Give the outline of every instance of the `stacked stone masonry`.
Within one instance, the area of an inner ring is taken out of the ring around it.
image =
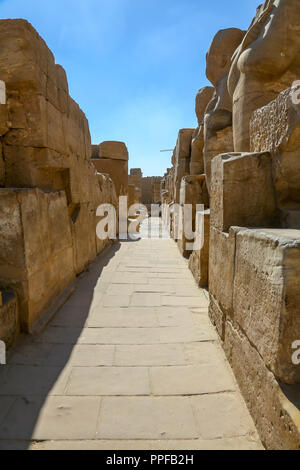
[[[104,249],[108,242],[96,238],[96,224],[101,219],[96,216],[97,207],[103,202],[117,205],[116,188],[120,182],[118,178],[114,184],[108,167],[98,172],[91,160],[92,148],[88,122],[83,112],[69,94],[66,74],[63,68],[56,64],[52,53],[33,27],[26,20],[0,20],[0,78],[2,82],[0,112],[0,290],[7,300],[0,308],[0,339],[10,346],[20,330],[27,332],[31,331],[54,303],[75,280],[77,275]],[[113,143],[103,143],[101,157],[109,159],[111,147],[114,153],[115,167],[125,172],[123,192],[127,192],[127,176],[128,154],[125,144]]]
[[[160,202],[161,194],[161,185],[162,177],[158,176],[148,177],[143,177],[142,169],[138,168],[130,169],[130,173],[128,177],[128,181],[129,185],[133,185],[135,188],[135,200],[137,203],[141,203],[146,206],[149,210],[152,203],[153,204]]]

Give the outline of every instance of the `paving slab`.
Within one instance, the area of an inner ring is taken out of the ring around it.
[[[59,396],[48,397],[42,407],[33,433],[32,438],[36,440],[58,440],[65,439],[67,435],[69,439],[93,439],[96,434],[99,412],[100,410],[101,398],[93,397],[81,397]]]
[[[131,306],[136,307],[157,307],[161,306],[161,295],[157,293],[135,293],[132,295],[131,302]]]
[[[252,421],[248,415],[245,405],[237,393],[222,393],[218,394],[209,394],[201,396],[193,397],[192,401],[196,416],[201,437],[205,439],[214,439],[239,436],[244,436],[252,432],[255,435],[255,428]]]
[[[97,308],[92,311],[87,322],[88,327],[107,328],[115,327],[130,328],[154,328],[159,326],[157,315],[153,308],[142,308],[113,309],[103,308]]]
[[[0,449],[69,450],[136,450],[140,449],[159,450],[255,450],[262,449],[257,433],[220,344],[218,336],[208,317],[208,293],[197,287],[185,261],[181,256],[174,241],[167,239],[142,239],[135,242],[121,242],[102,258],[98,257],[78,279],[77,289],[41,334],[33,336],[20,336],[18,343],[8,356],[8,365],[0,367]],[[160,220],[151,221],[159,228]]]

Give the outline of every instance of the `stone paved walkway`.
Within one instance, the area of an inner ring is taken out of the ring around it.
[[[196,287],[185,260],[181,257],[174,241],[166,239],[156,240],[143,239],[135,242],[123,242],[114,246],[106,256],[96,260],[79,280],[78,288],[40,336],[22,338],[10,356],[8,365],[0,367],[0,448],[65,449],[261,449],[260,441],[208,316],[208,297],[206,292]]]

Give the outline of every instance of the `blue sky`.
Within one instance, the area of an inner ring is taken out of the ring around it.
[[[125,140],[130,153],[130,167],[141,167],[145,176],[162,175],[170,163],[170,153],[160,153],[161,149],[174,148],[179,128],[196,127],[196,119],[194,111],[194,99],[199,88],[208,84],[205,74],[205,54],[214,35],[219,29],[230,27],[248,28],[260,0],[55,0],[46,3],[39,0],[0,0],[0,18],[25,18],[37,29],[55,55],[56,61],[66,69],[71,94],[86,114],[89,121],[93,144],[106,140]]]

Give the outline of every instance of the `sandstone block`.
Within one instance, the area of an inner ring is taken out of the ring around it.
[[[0,194],[0,231],[1,235],[0,258],[0,281],[2,285],[14,287],[18,296],[21,328],[26,331],[30,330],[56,296],[60,294],[75,275],[73,267],[73,252],[66,198],[64,192],[44,193],[38,190],[15,190],[1,189]]]
[[[76,273],[81,273],[89,263],[95,258],[97,253],[96,242],[95,210],[93,205],[88,203],[83,203],[78,207],[78,211],[76,211],[76,217],[73,218],[71,226],[74,251],[74,268]]]
[[[220,232],[215,228],[211,226],[210,231],[210,242],[209,265],[209,287],[211,295],[217,300],[222,311],[227,314],[232,314],[233,306],[232,301],[234,280],[235,260],[235,234],[234,230],[230,229],[229,233]]]
[[[1,78],[7,85],[7,91],[9,96],[11,90],[16,87],[20,87],[24,90],[28,89],[46,95],[46,87],[48,64],[54,61],[53,55],[47,47],[45,43],[31,25],[26,20],[1,20],[0,27],[0,38],[2,46],[0,55],[1,73]]]
[[[211,223],[213,227],[221,231],[228,231],[231,226],[273,226],[276,213],[276,204],[272,178],[271,157],[269,153],[260,153],[252,154],[247,153],[245,154],[228,154],[220,155],[213,160],[212,165],[211,200]]]
[[[203,227],[203,232],[197,235],[201,237],[200,244],[201,242],[202,247],[198,250],[193,251],[190,257],[189,262],[189,267],[195,279],[197,284],[201,287],[208,287],[209,257],[209,250],[210,228],[210,210],[202,211],[196,213],[196,227]]]
[[[234,318],[244,332],[260,354],[266,365],[280,381],[287,383],[300,383],[300,368],[292,362],[293,349],[292,344],[300,338],[300,327],[299,308],[300,296],[299,291],[300,267],[300,231],[296,230],[280,229],[240,229],[236,236],[236,249],[234,289],[233,300]]]
[[[276,450],[284,449],[295,450],[300,450],[300,415],[295,398],[289,398],[289,395],[293,395],[294,386],[288,388],[284,391],[276,380],[273,374],[269,371],[260,355],[241,331],[234,327],[230,320],[226,320],[226,324],[224,348],[250,412],[253,418],[261,439],[266,448]]]

